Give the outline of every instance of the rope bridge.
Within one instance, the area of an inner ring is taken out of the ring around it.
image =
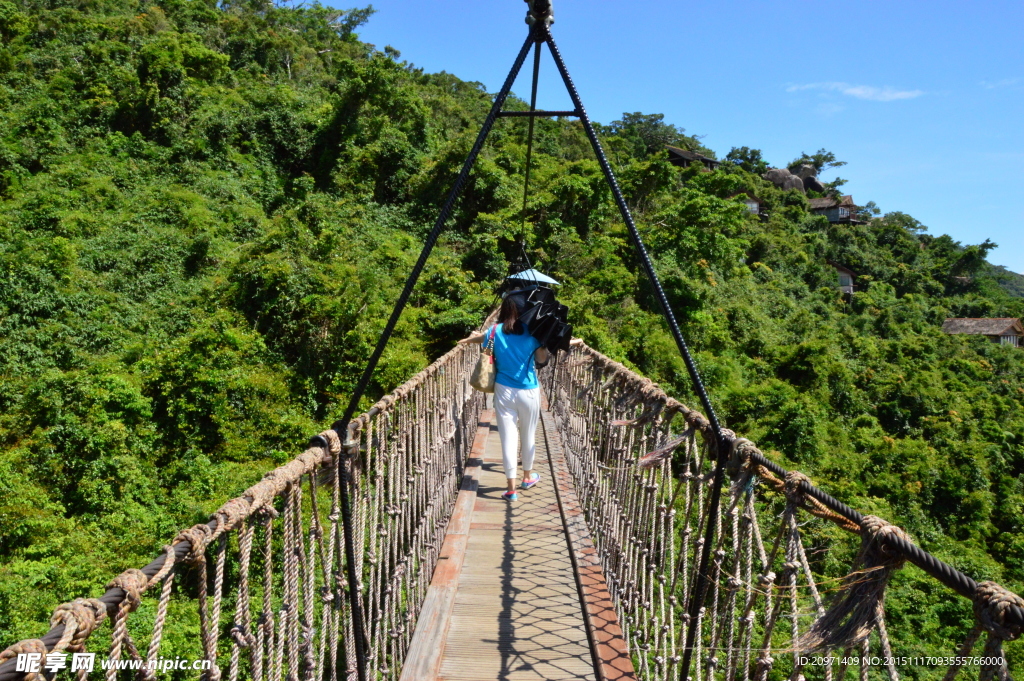
[[[908,560],[974,603],[976,622],[957,649],[933,654],[947,658],[946,680],[952,681],[963,666],[979,667],[981,680],[1009,678],[1001,644],[1019,637],[1024,626],[1024,600],[993,582],[976,582],[920,549],[898,528],[874,516],[863,516],[814,487],[803,474],[778,467],[748,441],[726,430],[718,441],[705,417],[666,395],[655,384],[583,345],[544,370],[541,378],[550,403],[540,427],[565,468],[615,611],[631,664],[618,678],[678,679],[689,627],[695,627],[690,676],[693,680],[844,679],[851,665],[862,681],[878,674],[892,681],[914,661],[900,660],[886,626],[884,601],[887,579]],[[149,681],[157,676],[145,663],[158,660],[168,621],[199,614],[192,655],[208,662],[204,680],[305,681],[359,680],[359,654],[368,679],[399,679],[438,560],[486,400],[467,385],[478,349],[460,345],[350,423],[345,443],[331,429],[320,434],[302,454],[217,510],[210,521],[180,532],[152,564],[117,575],[100,598],[80,598],[56,608],[47,634],[13,644],[0,654],[0,681],[42,681],[51,671],[16,671],[17,655],[107,649],[110,659],[138,662],[134,676]],[[806,545],[832,542],[841,548],[843,530],[860,538],[853,567],[844,578],[827,577]],[[721,505],[710,504],[718,442],[728,448],[730,481]],[[350,498],[356,584],[347,582],[340,498]],[[689,613],[707,536],[713,537],[706,574],[708,590],[694,622]],[[596,678],[607,678],[598,658],[602,649],[591,631]],[[577,564],[576,575],[584,616],[590,607]],[[110,681],[133,672],[96,669]],[[352,616],[353,589],[363,616]],[[569,529],[564,494],[557,504]],[[831,662],[811,666],[805,660],[828,657]]]

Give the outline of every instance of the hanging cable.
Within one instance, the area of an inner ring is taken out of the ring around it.
[[[535,116],[529,116],[528,123],[527,146],[524,179],[523,203],[521,214],[520,243],[523,244],[525,240],[526,220],[532,159],[532,151],[534,135]],[[542,40],[535,43],[530,106],[530,113],[536,111],[536,107]]]

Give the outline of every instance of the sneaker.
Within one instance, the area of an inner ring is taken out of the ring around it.
[[[512,491],[507,491],[502,493],[501,497],[509,501],[516,501],[518,497],[517,496],[516,492]]]
[[[534,473],[531,479],[522,481],[521,488],[525,490],[529,489],[535,485],[540,481],[540,477],[539,473],[534,472]]]

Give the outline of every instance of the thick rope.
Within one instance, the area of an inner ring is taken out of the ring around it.
[[[906,562],[902,555],[887,548],[886,539],[894,535],[910,542],[909,537],[900,528],[874,516],[865,516],[862,523],[862,545],[853,570],[846,578],[843,589],[832,606],[794,646],[801,651],[825,650],[854,645],[866,640],[875,626],[887,583],[892,573]]]
[[[0,664],[15,659],[20,655],[36,655],[45,656],[47,652],[47,648],[44,642],[39,639],[26,639],[12,645],[0,652]],[[38,672],[25,673],[23,677],[24,681],[45,681],[43,674]]]

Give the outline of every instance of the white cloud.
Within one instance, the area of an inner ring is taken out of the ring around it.
[[[990,89],[995,89],[1005,87],[1009,87],[1017,84],[1022,80],[1019,78],[1009,78],[996,81],[981,81],[980,84],[983,88]]]
[[[925,93],[921,90],[900,90],[889,86],[881,87],[862,85],[853,85],[843,82],[826,82],[796,85],[791,85],[786,88],[787,93],[808,90],[817,90],[834,91],[854,98],[873,101],[885,102],[917,98]]]

